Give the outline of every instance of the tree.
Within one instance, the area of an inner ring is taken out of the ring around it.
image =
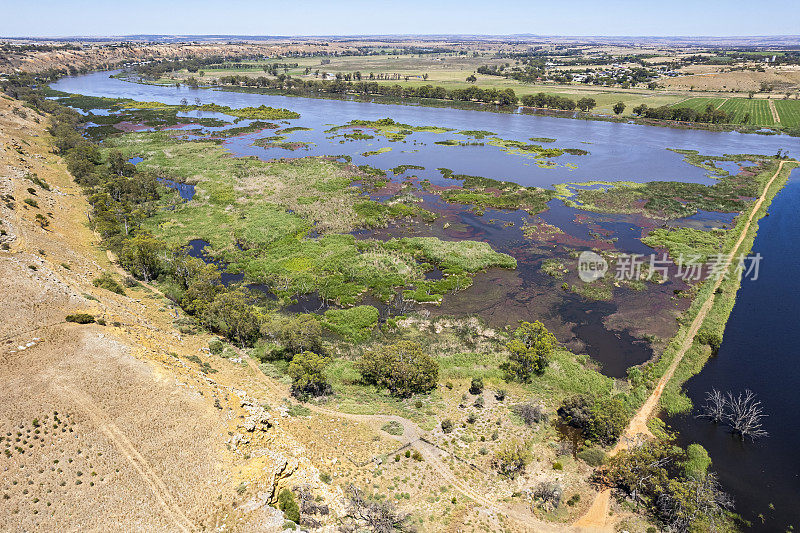
[[[523,322],[515,332],[512,340],[506,345],[510,353],[509,360],[501,365],[501,369],[505,372],[507,380],[517,380],[523,382],[529,382],[534,374],[542,374],[549,363],[549,359],[557,343],[555,338],[541,322],[537,321],[533,323]]]
[[[312,315],[307,314],[300,315],[286,323],[281,329],[279,336],[280,340],[282,341],[289,356],[305,351],[309,351],[320,353],[323,351],[322,338],[322,327],[318,319]]]
[[[402,397],[407,397],[417,393],[427,392],[436,387],[439,367],[438,363],[432,356],[423,352],[419,344],[411,341],[401,341],[395,344],[379,349],[366,352],[356,363],[356,367],[361,374],[364,382],[386,388],[394,395]]]
[[[231,340],[238,343],[242,348],[253,343],[259,335],[260,318],[257,312],[250,302],[247,294],[241,288],[222,292],[216,295],[212,302],[205,309],[202,316],[202,321],[208,328],[225,336]]]
[[[470,74],[466,79],[467,82],[471,83],[475,83],[477,80],[476,76],[474,74]]]
[[[591,410],[591,422],[585,434],[589,439],[604,445],[610,445],[617,441],[627,425],[627,412],[621,400],[615,397],[594,400]]]
[[[617,102],[613,107],[613,113],[617,115],[621,115],[624,111],[626,108],[626,106],[624,102]]]
[[[577,108],[582,111],[587,112],[596,107],[596,101],[592,98],[585,97],[578,100],[576,103]]]
[[[142,232],[131,238],[126,240],[120,254],[120,260],[124,268],[132,273],[138,278],[148,282],[155,278],[160,271],[161,267],[160,255],[166,248],[165,244],[151,234]]]
[[[310,395],[315,396],[327,395],[332,393],[332,389],[326,378],[324,371],[330,362],[329,358],[309,351],[305,351],[295,355],[289,365],[288,370],[288,375],[293,379],[291,391],[294,396],[300,398],[304,398]]]
[[[347,504],[346,518],[350,523],[346,525],[346,531],[359,531],[366,528],[377,533],[399,533],[416,531],[410,521],[410,515],[399,511],[395,507],[390,501],[376,501],[367,498],[362,491],[353,485],[349,485],[346,490]]]
[[[563,401],[557,412],[564,423],[581,430],[585,438],[607,446],[613,443],[619,438],[627,423],[627,412],[622,402],[616,397],[595,399],[587,395],[576,395],[567,398]]]
[[[701,414],[697,416],[700,418],[706,418],[715,423],[724,422],[726,417],[726,399],[723,393],[714,388],[711,392],[706,392],[706,402],[702,409]]]
[[[755,394],[749,390],[735,396],[729,391],[726,396],[726,413],[725,417],[726,421],[730,426],[733,432],[743,438],[750,437],[752,440],[769,435],[762,427],[762,419],[767,416],[763,412],[760,401],[756,400]]]

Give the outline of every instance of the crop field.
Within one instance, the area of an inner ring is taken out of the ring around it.
[[[765,99],[727,98],[696,97],[673,104],[673,107],[690,108],[699,111],[703,111],[710,104],[723,111],[728,113],[730,123],[737,124],[742,124],[768,126],[774,125],[774,121],[769,108],[769,102]]]
[[[736,98],[731,98],[719,108],[730,115],[733,123],[745,123],[754,125],[773,125],[774,123],[771,112],[769,108],[769,103],[767,100]],[[749,114],[749,120],[745,120]]]
[[[673,104],[673,107],[690,108],[699,111],[704,111],[710,103],[717,109],[729,99],[723,98],[713,98],[699,97],[697,98],[692,98]]]
[[[796,127],[800,126],[800,100],[775,100],[775,105],[780,118],[781,125],[788,127]]]

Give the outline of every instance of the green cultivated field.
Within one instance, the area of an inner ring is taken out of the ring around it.
[[[726,98],[716,98],[698,97],[696,98],[692,98],[673,104],[673,107],[690,108],[699,111],[705,111],[708,105],[710,104],[717,108],[727,100]]]
[[[781,125],[792,128],[800,126],[800,100],[775,100],[775,105],[779,115]]]
[[[731,98],[719,108],[729,114],[732,118],[731,123],[743,123],[746,116],[749,113],[749,119],[746,124],[759,125],[765,125],[770,126],[774,124],[768,101],[763,99]]]
[[[759,126],[772,126],[774,123],[769,107],[769,102],[764,99],[695,97],[675,104],[673,104],[674,107],[684,107],[702,111],[710,104],[719,109],[729,114],[730,119],[729,122],[733,124],[743,124],[748,113],[749,117],[745,124]]]

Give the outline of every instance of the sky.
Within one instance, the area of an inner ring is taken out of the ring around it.
[[[544,1],[408,0],[391,2],[383,0],[296,0],[292,1],[198,0],[140,0],[133,2],[106,0],[0,0],[0,36],[101,36],[145,34],[192,35],[217,34],[236,35],[349,35],[400,34],[480,34],[501,35],[525,33],[542,35],[687,36],[795,35],[800,33],[800,2],[796,0],[664,0]]]

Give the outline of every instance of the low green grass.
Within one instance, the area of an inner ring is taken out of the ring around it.
[[[363,305],[345,309],[332,309],[325,312],[323,316],[322,323],[323,327],[332,332],[337,334],[347,341],[356,343],[368,339],[373,329],[377,326],[379,315],[378,311],[375,307],[367,305]]]
[[[702,263],[707,261],[710,256],[720,253],[726,232],[725,230],[704,231],[692,228],[674,228],[670,229],[656,228],[650,232],[648,236],[642,239],[643,243],[653,248],[660,249],[666,249],[671,257],[677,262],[681,256],[685,262],[691,259]]]

